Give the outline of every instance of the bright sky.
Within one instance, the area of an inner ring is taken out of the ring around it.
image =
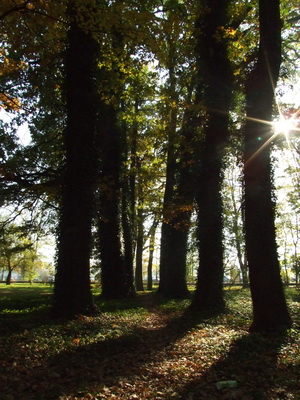
[[[28,145],[30,143],[31,139],[28,127],[28,123],[25,123],[18,127],[17,134],[18,134],[20,143],[24,146]],[[8,123],[12,120],[12,116],[7,112],[0,106],[0,121],[4,123]]]

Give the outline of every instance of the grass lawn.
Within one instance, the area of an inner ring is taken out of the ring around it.
[[[248,290],[226,290],[228,313],[212,319],[200,320],[185,311],[190,301],[165,301],[152,292],[141,293],[134,299],[126,301],[101,301],[94,296],[102,312],[97,318],[80,316],[74,321],[51,320],[48,315],[52,293],[52,287],[40,284],[14,284],[10,286],[0,285],[0,400],[49,400],[138,399],[227,400],[300,399],[300,292],[296,289],[288,289],[287,296],[294,323],[293,328],[284,335],[267,336],[256,334],[249,334],[247,330],[251,320],[251,303]],[[235,387],[218,389],[217,382],[233,380]]]

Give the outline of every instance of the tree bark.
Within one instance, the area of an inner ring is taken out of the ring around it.
[[[129,145],[130,140],[128,133],[128,129],[126,121],[121,121],[121,133],[122,159],[121,174],[122,204],[121,206],[123,239],[124,251],[124,258],[125,274],[126,278],[128,295],[135,296],[134,275],[134,256],[135,240],[134,236],[135,226],[135,189],[136,173],[135,162],[131,161],[129,171],[126,166],[128,158],[128,148],[130,148],[131,159],[132,158],[136,159],[137,126],[134,130],[133,136],[135,145]],[[124,114],[126,112],[125,103],[121,99],[121,110]]]
[[[134,256],[134,228],[133,226],[134,222],[134,218],[132,214],[132,210],[128,200],[130,196],[128,183],[125,176],[125,180],[123,177],[122,192],[122,226],[123,230],[124,250],[124,255],[125,273],[127,285],[127,290],[128,296],[135,296],[134,275],[134,268],[133,264]]]
[[[6,279],[6,285],[10,285],[11,283],[12,274],[12,270],[10,266],[8,272]]]
[[[101,259],[102,291],[101,296],[105,298],[119,298],[132,296],[134,292],[132,262],[132,253],[129,241],[130,229],[127,210],[126,209],[128,200],[127,183],[124,176],[124,159],[126,152],[126,135],[119,117],[122,105],[121,101],[124,79],[122,69],[125,56],[123,35],[118,29],[112,30],[111,44],[114,52],[110,67],[102,66],[100,73],[101,89],[104,98],[99,113],[98,139],[100,148],[100,184],[99,193],[100,205],[98,223],[98,231]]]
[[[158,224],[158,220],[154,219],[154,220],[150,229],[149,236],[149,256],[147,270],[147,290],[153,290],[153,276],[152,278],[153,270],[153,261],[155,246],[155,237],[156,231]]]
[[[176,180],[175,181],[176,167],[176,141],[177,113],[178,95],[176,92],[176,80],[174,66],[174,58],[170,53],[169,70],[169,101],[172,105],[169,109],[169,118],[167,122],[168,126],[168,147],[167,156],[166,179],[162,213],[163,215],[163,219],[161,229],[160,269],[160,281],[158,291],[160,294],[168,296],[168,282],[173,272],[173,268],[176,267],[171,259],[172,249],[170,241],[172,227],[170,223],[170,217],[172,212],[174,191]],[[172,47],[168,52],[172,53]]]
[[[134,297],[136,289],[134,283],[134,257],[136,245],[136,184],[138,172],[140,165],[137,154],[138,132],[138,124],[139,102],[137,98],[134,101],[135,121],[132,128],[132,131],[128,134],[127,124],[124,120],[122,123],[123,131],[123,163],[122,186],[122,222],[124,245],[124,253],[125,267],[129,291]],[[123,102],[122,111],[126,111],[125,105]],[[125,166],[130,159],[129,169]]]
[[[102,107],[101,120],[101,125],[98,130],[99,140],[101,151],[101,168],[100,177],[99,200],[100,206],[98,212],[98,231],[101,261],[101,277],[102,291],[101,296],[105,298],[121,298],[127,296],[126,274],[121,242],[121,222],[122,218],[121,207],[121,193],[120,186],[121,182],[120,178],[121,172],[121,134],[117,119],[117,110],[113,104],[108,104]]]
[[[94,194],[96,175],[96,153],[95,140],[97,92],[94,81],[95,73],[97,66],[96,58],[97,50],[97,45],[91,36],[80,28],[75,21],[72,21],[68,34],[68,46],[65,62],[65,72],[66,80],[65,84],[67,115],[67,123],[64,135],[65,153],[65,172],[63,181],[58,240],[57,270],[54,289],[53,314],[63,316],[72,317],[78,314],[89,314],[95,311],[90,285],[90,268],[91,227],[94,205]]]
[[[274,221],[275,215],[275,204],[273,192],[273,186],[270,153],[272,109],[274,97],[274,88],[278,79],[281,60],[281,26],[279,6],[279,1],[259,0],[260,44],[257,62],[246,83],[246,94],[247,118],[245,130],[244,167],[245,191],[245,215],[246,247],[249,271],[250,286],[253,304],[253,320],[250,331],[274,331],[290,327],[291,321],[286,304],[280,273],[280,268],[278,260]]]
[[[231,102],[233,87],[231,66],[228,58],[227,41],[226,37],[221,31],[228,26],[228,1],[202,0],[198,3],[200,13],[195,25],[197,68],[198,78],[197,97],[196,101],[199,107],[204,107],[205,113],[203,120],[203,141],[199,157],[199,176],[197,186],[198,225],[199,255],[199,267],[197,285],[191,308],[199,312],[212,313],[223,311],[225,306],[223,294],[223,221],[222,217],[223,209],[221,194],[221,188],[223,176],[223,158],[228,141],[229,109]]]
[[[138,208],[137,219],[137,232],[136,255],[136,261],[135,278],[135,282],[136,290],[138,291],[142,291],[144,290],[143,279],[143,257],[144,235],[144,212],[142,208]],[[142,197],[138,197],[140,198],[140,202],[143,203]]]
[[[233,208],[232,212],[233,214],[233,230],[235,245],[237,253],[237,256],[242,277],[242,284],[243,288],[249,287],[248,272],[248,268],[247,261],[243,247],[244,240],[244,236],[243,234],[245,230],[244,227],[244,219],[242,214],[242,228],[239,224],[240,211],[237,206],[235,195],[234,187],[230,188],[231,193],[231,197]]]
[[[164,206],[161,243],[160,278],[159,293],[167,297],[174,298],[186,298],[190,296],[186,280],[186,266],[187,248],[191,214],[193,209],[193,204],[195,192],[195,161],[194,157],[196,142],[193,116],[190,109],[190,103],[194,86],[192,83],[188,89],[188,98],[181,133],[175,141],[175,130],[173,140],[169,144],[169,149],[167,171],[167,178],[164,201]],[[175,145],[177,141],[179,145],[179,151],[175,152]],[[180,157],[180,162],[176,164],[176,157]],[[176,180],[175,175],[179,176]],[[176,124],[173,128],[176,130]]]
[[[165,243],[165,248],[161,255],[161,266],[165,264],[165,268],[167,275],[164,284],[160,286],[160,293],[167,297],[176,298],[186,298],[190,296],[186,280],[186,275],[187,271],[186,264],[188,241],[188,237],[195,193],[195,174],[194,151],[194,131],[187,120],[186,123],[182,129],[182,133],[180,149],[180,166],[176,169],[179,176],[177,186],[173,190],[173,196],[171,206],[171,210],[167,227],[163,225],[164,231],[168,234],[164,237]]]

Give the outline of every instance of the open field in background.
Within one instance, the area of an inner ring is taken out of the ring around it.
[[[135,299],[115,301],[103,301],[95,297],[102,314],[96,317],[79,316],[73,321],[51,320],[48,315],[53,288],[48,285],[14,284],[10,286],[0,285],[0,400],[41,400],[146,399],[255,400],[300,399],[300,291],[294,288],[287,289],[288,302],[294,322],[293,328],[284,335],[268,336],[249,334],[247,330],[251,321],[251,304],[249,291],[240,289],[225,290],[229,312],[216,318],[201,320],[186,312],[190,300],[167,301],[150,292],[140,293]],[[215,383],[226,380],[236,381],[236,387],[219,390]]]

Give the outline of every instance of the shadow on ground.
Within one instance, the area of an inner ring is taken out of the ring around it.
[[[233,342],[230,350],[225,357],[220,359],[205,373],[195,377],[181,390],[180,394],[177,398],[182,400],[203,399],[218,399],[259,400],[300,399],[300,381],[299,383],[300,372],[299,367],[293,367],[287,368],[281,365],[278,355],[279,351],[285,344],[287,339],[285,335],[269,336],[251,333],[244,336]],[[227,382],[232,380],[237,387],[231,387],[220,389],[217,388],[217,382]]]
[[[112,337],[93,344],[81,345],[70,350],[57,349],[58,353],[45,361],[41,360],[39,368],[29,362],[25,369],[12,363],[9,376],[2,376],[2,386],[3,394],[0,400],[7,400],[110,399],[149,399],[216,400],[220,399],[257,400],[300,399],[299,367],[295,366],[288,368],[281,365],[277,354],[286,341],[286,336],[265,336],[257,334],[246,334],[231,343],[229,350],[225,351],[223,357],[217,359],[207,368],[195,369],[186,361],[186,371],[177,371],[183,378],[178,378],[177,373],[169,374],[160,371],[159,367],[162,362],[169,362],[171,372],[173,362],[175,367],[174,344],[196,329],[201,329],[200,325],[203,321],[185,314],[168,321],[165,325],[138,327],[120,337]],[[220,390],[216,388],[216,382],[232,379],[237,382],[237,387]],[[145,297],[142,301],[147,309],[156,309]],[[185,356],[184,350],[180,357]]]

